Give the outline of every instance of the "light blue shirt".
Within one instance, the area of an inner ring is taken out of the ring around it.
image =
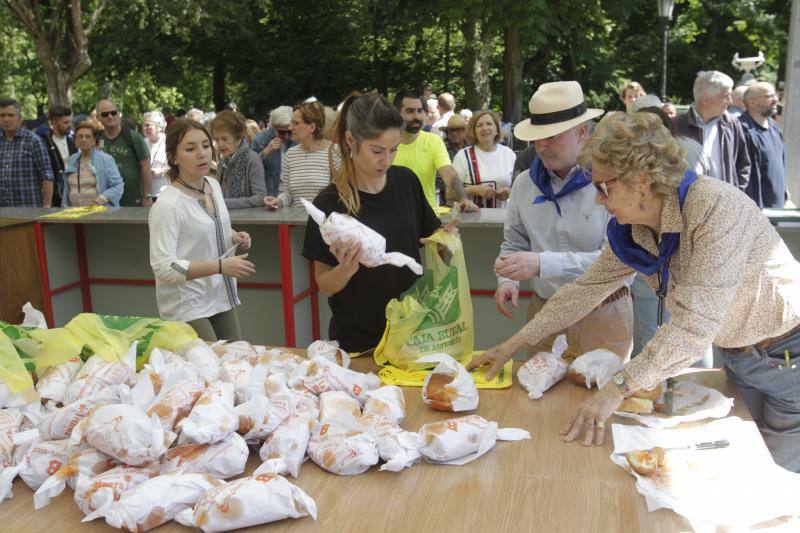
[[[698,126],[702,129],[703,137],[702,146],[710,161],[711,167],[708,175],[712,177],[721,178],[722,161],[721,148],[721,140],[719,136],[719,123],[720,117],[716,117],[707,123],[702,118],[693,108]]]
[[[96,187],[99,195],[103,195],[108,201],[108,205],[119,207],[119,202],[124,190],[124,183],[115,161],[113,157],[98,150],[92,149],[91,164],[95,171],[96,179]],[[62,207],[69,207],[69,192],[68,175],[77,172],[81,150],[71,155],[63,175],[63,180]]]
[[[519,251],[538,253],[540,258],[540,276],[530,280],[533,290],[542,298],[548,299],[563,285],[573,281],[584,273],[588,266],[598,258],[605,238],[605,228],[610,216],[604,207],[595,203],[596,189],[592,186],[587,186],[559,199],[563,216],[558,216],[554,203],[549,201],[533,205],[534,199],[543,192],[534,184],[527,170],[517,175],[512,187],[504,229],[504,241],[501,246],[500,256]],[[577,165],[564,180],[550,172],[553,193],[557,193],[578,170]],[[498,284],[510,280],[498,276]]]

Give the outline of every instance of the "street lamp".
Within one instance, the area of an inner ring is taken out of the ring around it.
[[[667,68],[667,44],[669,24],[672,19],[672,14],[675,3],[675,0],[657,0],[658,16],[661,22],[662,28],[662,66],[661,89],[661,97],[662,101],[666,102]]]

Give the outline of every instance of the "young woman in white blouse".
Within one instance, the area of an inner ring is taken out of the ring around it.
[[[292,147],[284,154],[281,166],[281,180],[278,197],[268,196],[264,199],[264,205],[269,209],[276,209],[300,203],[300,197],[312,202],[320,191],[330,184],[333,172],[340,166],[340,158],[337,148],[331,149],[331,142],[324,138],[326,119],[324,107],[319,101],[305,102],[294,107],[291,122],[293,140],[299,142],[299,145]]]
[[[465,185],[467,195],[473,198],[480,207],[506,207],[510,192],[516,155],[510,148],[500,144],[502,136],[498,117],[491,111],[483,110],[474,113],[466,126],[466,140],[469,145],[457,153],[453,161],[453,165]]]
[[[189,322],[203,340],[212,341],[219,339],[238,340],[241,335],[236,307],[240,305],[237,290],[237,279],[244,278],[255,272],[254,264],[246,260],[247,254],[236,256],[232,247],[237,244],[239,251],[248,251],[252,241],[247,233],[233,231],[220,186],[216,180],[208,178],[213,152],[211,135],[203,125],[193,120],[180,119],[168,128],[166,138],[166,155],[171,167],[167,174],[172,183],[163,190],[149,214],[150,250],[150,262],[156,278],[156,297],[161,319]]]

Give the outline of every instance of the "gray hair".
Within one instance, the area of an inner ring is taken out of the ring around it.
[[[21,116],[21,103],[16,100],[12,98],[4,98],[0,100],[0,108],[11,107],[15,108],[18,115]]]
[[[283,105],[285,106],[280,106],[274,109],[270,112],[270,125],[274,127],[278,125],[287,125],[291,124],[292,116],[292,107]]]
[[[445,92],[439,95],[437,101],[438,99],[438,105],[447,110],[448,111],[453,111],[456,106],[456,102],[454,97],[451,93]]]
[[[98,110],[99,103],[106,101],[110,103],[119,110],[119,106],[117,106],[115,102],[110,98],[106,97],[107,98],[101,98],[96,101],[95,106],[95,110]]]
[[[733,105],[744,104],[745,95],[748,89],[749,85],[740,85],[735,87],[733,91],[731,96]]]
[[[722,72],[716,71],[699,71],[693,85],[693,95],[695,103],[700,101],[704,95],[715,95],[726,89],[732,89],[734,84],[732,78]]]
[[[164,132],[166,128],[166,121],[164,115],[159,111],[152,111],[142,114],[142,123],[147,122],[151,122],[156,125],[160,132]]]
[[[197,108],[191,108],[186,114],[185,118],[194,120],[202,123],[204,115],[203,111]]]
[[[659,97],[654,94],[647,94],[636,99],[633,103],[632,110],[636,112],[643,108],[648,107],[655,107],[660,108],[662,107],[662,103]]]

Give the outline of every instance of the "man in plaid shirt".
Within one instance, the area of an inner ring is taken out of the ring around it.
[[[0,99],[0,127],[3,131],[0,141],[0,207],[51,207],[54,179],[46,147],[37,134],[22,128],[21,107],[18,101],[10,99]]]

